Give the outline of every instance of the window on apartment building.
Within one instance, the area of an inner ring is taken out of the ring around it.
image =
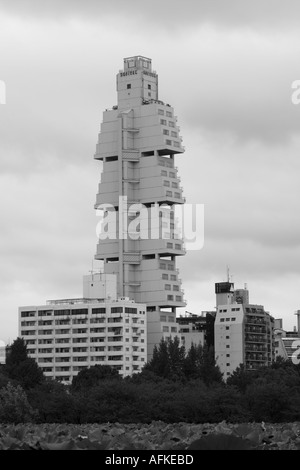
[[[226,363],[227,368],[229,365],[230,367],[230,363]]]
[[[152,90],[151,89],[151,84],[148,84],[148,89]]]
[[[112,307],[111,309],[111,313],[123,313],[123,307]]]
[[[226,353],[226,357],[230,357],[230,356],[229,352],[227,355]]]
[[[171,285],[169,284],[165,284],[165,290],[171,290]]]
[[[162,109],[158,109],[158,114],[160,115],[164,115],[164,110]]]
[[[230,348],[230,345],[226,345],[226,348]]]
[[[161,125],[167,125],[167,121],[165,119],[161,119],[160,122]]]
[[[231,321],[235,321],[236,320],[235,316],[234,318],[231,318]]]
[[[229,330],[231,328],[228,326],[226,326],[226,330]]]
[[[137,312],[137,308],[127,307],[125,307],[125,313],[127,313],[136,314]]]
[[[226,318],[226,322],[231,320],[230,319],[230,318]]]
[[[171,121],[169,121],[169,126],[171,127],[175,127],[175,123]]]
[[[169,130],[165,129],[163,129],[163,134],[165,135],[169,135]]]
[[[222,318],[221,317],[220,322],[224,322],[225,320],[226,319]]]
[[[168,176],[168,174],[166,170],[161,170],[161,176]]]
[[[83,315],[88,314],[88,310],[87,308],[83,308],[81,309],[72,309],[72,315],[78,315],[76,314],[80,315],[78,314]]]
[[[172,112],[168,111],[166,111],[166,116],[168,117],[172,117]]]
[[[92,314],[105,314],[106,312],[106,308],[104,307],[100,307],[102,308],[92,308]]]
[[[127,84],[127,89],[131,89],[131,84]]]
[[[230,336],[226,336],[226,339],[230,339]]]
[[[169,327],[167,326],[163,326],[163,332],[169,332]]]

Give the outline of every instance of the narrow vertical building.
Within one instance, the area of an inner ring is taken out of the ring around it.
[[[175,206],[185,204],[174,156],[184,152],[177,122],[173,107],[158,99],[158,75],[152,68],[151,59],[140,56],[124,58],[124,68],[117,75],[117,105],[104,112],[94,158],[102,162],[102,172],[95,207],[103,215],[102,226],[95,258],[104,262],[104,273],[117,275],[118,283],[118,297],[124,297],[147,305],[148,343],[148,358],[150,358],[154,347],[163,337],[176,335],[178,331],[176,320],[176,308],[186,306],[176,263],[176,258],[185,254],[185,248],[176,223]]]
[[[215,288],[217,308],[215,324],[215,357],[217,365],[219,366],[225,380],[242,364],[246,370],[254,370],[264,366],[270,366],[275,358],[274,323],[274,318],[266,311],[262,305],[249,304],[249,293],[246,289],[243,296],[247,303],[240,301],[240,290],[234,292],[234,284],[230,282],[215,283]]]

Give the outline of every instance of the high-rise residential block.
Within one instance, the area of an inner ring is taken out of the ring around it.
[[[147,360],[147,333],[146,306],[126,299],[116,299],[113,295],[107,296],[107,288],[112,295],[114,290],[113,281],[114,276],[100,273],[84,276],[83,283],[84,298],[73,299],[51,300],[44,305],[19,307],[19,336],[23,338],[27,346],[27,350],[30,357],[34,358],[43,371],[45,376],[67,383],[71,383],[73,378],[81,370],[94,365],[109,365],[119,371],[119,375],[126,376],[141,371]]]
[[[230,376],[235,369],[241,365],[247,370],[254,370],[262,366],[269,366],[274,361],[275,355],[274,324],[274,318],[260,305],[255,305],[236,302],[234,298],[234,287],[233,283],[218,283],[215,290],[217,298],[217,309],[215,323],[215,357],[217,365],[219,366],[225,380]]]

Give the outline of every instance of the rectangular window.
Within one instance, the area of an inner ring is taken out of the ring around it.
[[[235,321],[236,320],[235,316],[234,318],[231,318],[231,321]]]
[[[151,84],[148,84],[148,89],[151,90]]]
[[[131,84],[127,84],[127,89],[131,89]]]
[[[167,129],[163,129],[163,134],[165,135],[169,135],[169,131]]]
[[[170,284],[166,284],[165,286],[165,290],[171,290],[171,285]]]
[[[72,309],[72,315],[87,315],[88,313],[88,309],[86,308],[82,308],[84,309]]]
[[[230,348],[230,345],[226,345],[226,348]]]
[[[172,112],[168,111],[166,111],[166,116],[168,117],[172,117]]]
[[[164,115],[164,110],[162,109],[158,109],[158,114],[160,115]]]
[[[171,121],[169,121],[169,126],[171,127],[175,127],[175,123]]]
[[[167,145],[172,145],[172,141],[167,139],[166,142]]]
[[[123,313],[123,307],[112,307],[111,309],[111,313]]]
[[[161,119],[160,122],[161,125],[167,125],[167,121],[165,119]]]
[[[92,314],[105,314],[106,312],[106,308],[102,307],[100,308],[92,308]]]
[[[220,322],[224,322],[224,320],[226,319],[222,318],[221,317]]]
[[[168,280],[168,274],[164,274],[163,272],[162,277],[162,279],[167,280]]]
[[[136,314],[137,312],[137,308],[127,307],[125,307],[125,313],[127,313]]]

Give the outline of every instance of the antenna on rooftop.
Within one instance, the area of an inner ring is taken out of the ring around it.
[[[228,264],[227,267],[227,282],[230,282],[230,272]]]

